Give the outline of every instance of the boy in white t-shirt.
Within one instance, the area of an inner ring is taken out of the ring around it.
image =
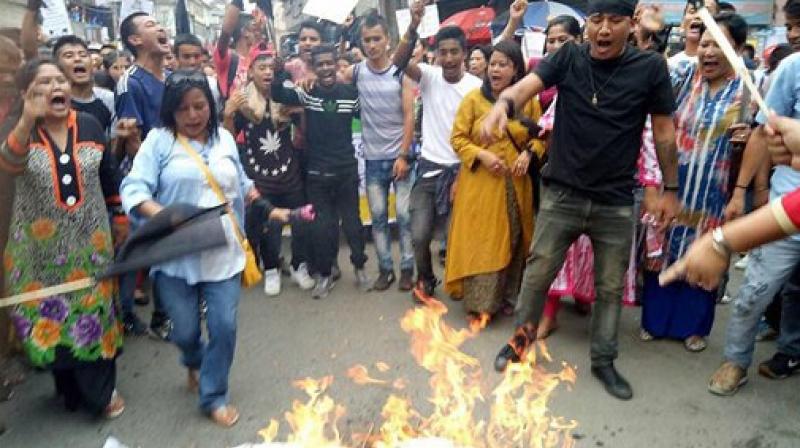
[[[420,302],[432,297],[437,281],[432,268],[430,245],[437,221],[446,223],[449,218],[451,194],[461,161],[451,147],[450,136],[455,116],[462,99],[469,92],[481,86],[482,80],[465,72],[464,64],[466,37],[461,29],[453,26],[441,28],[435,37],[436,58],[437,66],[418,64],[409,60],[417,37],[416,31],[425,9],[421,1],[415,1],[411,7],[412,20],[395,53],[394,64],[402,68],[409,77],[419,83],[424,111],[423,115],[421,155],[417,167],[417,179],[412,189],[410,201],[411,228],[418,279],[411,295]]]

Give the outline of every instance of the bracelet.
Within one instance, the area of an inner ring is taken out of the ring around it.
[[[742,189],[746,189],[744,190],[748,189],[749,186],[747,185],[741,185],[737,184],[736,186],[735,184],[735,188]]]
[[[669,185],[665,185],[663,188],[663,189],[666,193],[668,191],[675,192],[679,191],[679,186],[676,184],[673,184]]]

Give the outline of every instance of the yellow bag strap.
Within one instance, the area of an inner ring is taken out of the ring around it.
[[[177,139],[185,151],[190,155],[200,168],[213,191],[220,201],[226,205],[226,210],[232,223],[237,238],[242,246],[244,247],[244,242],[246,241],[240,230],[236,216],[225,196],[220,186],[216,180],[205,162],[202,158],[191,146],[183,135],[178,134]]]

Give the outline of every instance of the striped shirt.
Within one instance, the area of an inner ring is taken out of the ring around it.
[[[394,75],[396,68],[393,64],[387,69],[381,72],[373,71],[365,60],[354,67],[354,80],[359,93],[359,100],[361,105],[362,139],[364,147],[364,159],[369,160],[386,160],[395,159],[399,153],[403,135],[402,78]]]

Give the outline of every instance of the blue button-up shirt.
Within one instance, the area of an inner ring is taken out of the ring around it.
[[[775,72],[771,76],[770,87],[765,100],[768,107],[774,111],[777,115],[800,119],[800,53],[795,53],[782,61]],[[770,201],[780,197],[800,187],[800,173],[789,166],[780,165],[776,167],[771,178]],[[761,124],[766,123],[767,119],[766,115],[762,110],[757,116],[756,121]],[[795,235],[793,239],[800,240],[800,235]]]
[[[183,148],[169,129],[159,128],[151,131],[143,142],[134,160],[131,172],[123,181],[120,190],[124,209],[130,215],[136,217],[135,209],[145,201],[153,200],[165,206],[175,203],[188,203],[201,207],[212,207],[221,203],[207,181],[205,176],[195,160]],[[160,271],[169,276],[181,278],[192,284],[225,280],[241,272],[245,264],[245,255],[233,227],[233,222],[227,214],[221,217],[228,241],[228,245],[185,256],[153,266],[151,272]],[[235,141],[228,131],[220,127],[218,137],[211,139],[205,144],[194,141],[189,142],[195,151],[204,159],[236,215],[236,225],[243,230],[244,198],[254,183],[246,176],[240,162]]]

